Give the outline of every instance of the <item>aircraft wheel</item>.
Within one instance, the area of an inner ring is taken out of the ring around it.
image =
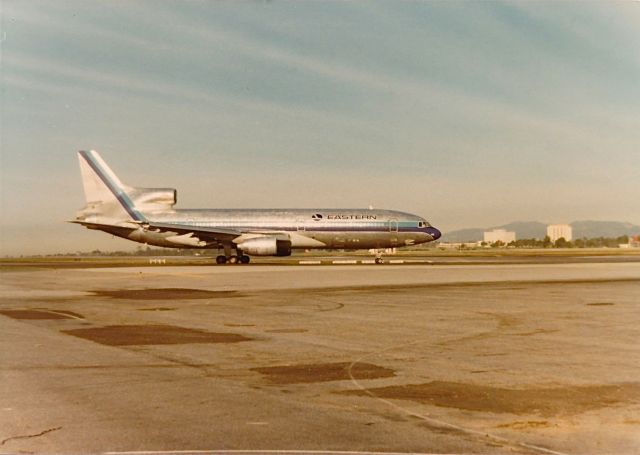
[[[246,255],[243,255],[239,257],[240,262],[243,264],[248,264],[250,261],[250,257]]]
[[[228,261],[227,260],[226,256],[222,255],[220,255],[216,257],[216,263],[219,264],[224,264]]]
[[[238,257],[239,256],[233,255],[228,258],[228,262],[231,264],[235,264],[238,263]]]
[[[375,263],[378,264],[383,264],[384,262],[382,258],[375,258]]]

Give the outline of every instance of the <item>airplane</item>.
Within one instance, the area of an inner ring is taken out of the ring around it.
[[[92,150],[77,152],[86,200],[86,204],[70,222],[137,242],[162,247],[210,249],[216,248],[225,252],[216,257],[216,264],[234,263],[245,264],[250,262],[250,256],[290,256],[295,249],[383,249],[415,245],[437,240],[442,233],[423,218],[415,215],[394,210],[356,209],[175,209],[177,190],[172,188],[138,188],[123,184],[97,152]],[[377,254],[375,263],[383,263],[381,255]]]

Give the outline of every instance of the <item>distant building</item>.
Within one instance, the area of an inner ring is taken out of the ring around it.
[[[547,225],[547,235],[552,242],[556,242],[559,238],[563,238],[567,241],[572,241],[572,226],[565,224],[556,224],[554,225]]]
[[[491,244],[495,243],[495,242],[499,241],[505,244],[505,245],[515,241],[516,237],[515,232],[511,231],[507,231],[503,229],[495,229],[493,230],[484,232],[484,242]]]

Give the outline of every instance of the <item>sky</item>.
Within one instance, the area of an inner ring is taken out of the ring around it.
[[[41,254],[78,251],[136,249],[136,244],[66,223],[84,203],[76,152],[83,149],[97,149],[123,182],[134,186],[178,188],[178,208],[369,207],[396,209],[422,215],[441,230],[496,226],[514,221],[563,223],[586,219],[640,222],[640,2],[566,2],[218,1],[58,1],[0,0],[0,205],[0,255]]]

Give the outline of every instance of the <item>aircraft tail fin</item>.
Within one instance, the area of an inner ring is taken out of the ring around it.
[[[116,207],[122,210],[134,221],[143,221],[146,219],[137,208],[129,195],[134,189],[122,183],[119,179],[97,152],[93,150],[89,151],[79,151],[78,155],[87,206],[110,208],[109,212],[113,213]]]

